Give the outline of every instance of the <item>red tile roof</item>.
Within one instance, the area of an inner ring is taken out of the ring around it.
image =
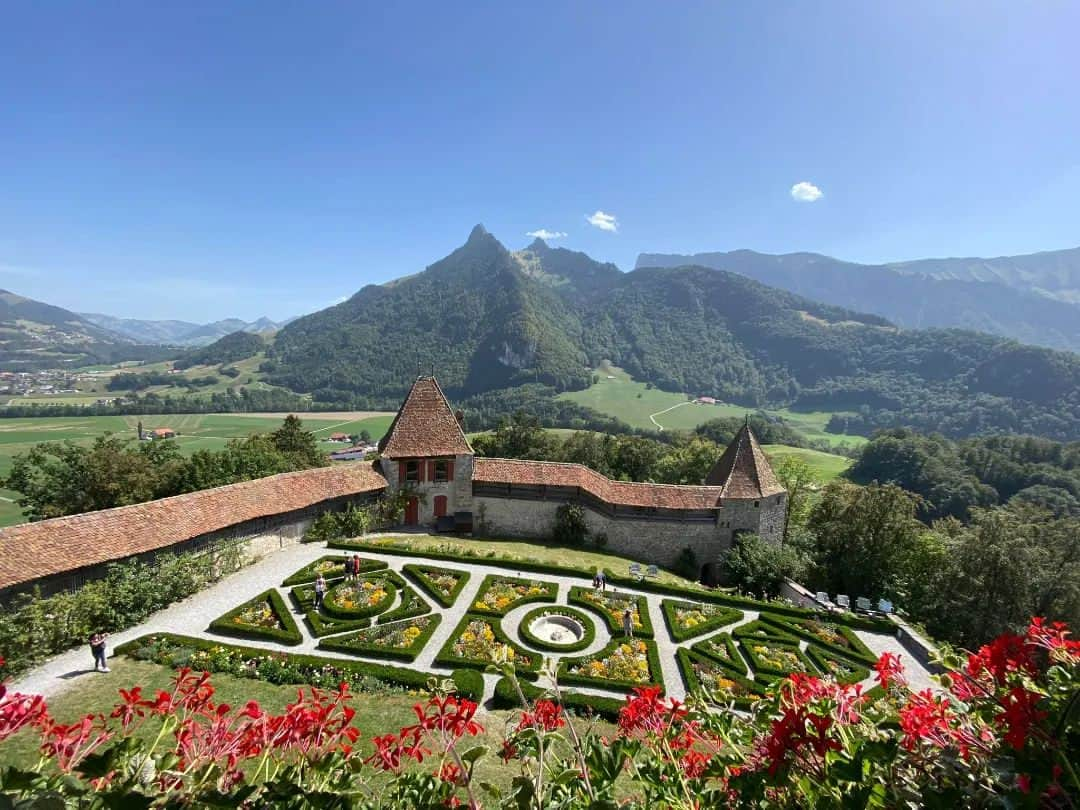
[[[634,483],[614,481],[582,465],[575,464],[477,457],[474,462],[473,481],[494,484],[505,483],[535,486],[540,485],[577,487],[607,503],[625,506],[694,510],[718,509],[723,492],[721,487]]]
[[[326,501],[385,489],[387,482],[369,463],[358,462],[283,474],[138,504],[14,526],[0,530],[0,589],[52,575],[173,546],[196,537],[257,518],[269,517],[310,507]]]
[[[379,452],[387,459],[446,456],[469,454],[473,452],[446,398],[434,377],[423,376],[417,379],[395,417],[388,431],[379,444]]]
[[[713,467],[706,479],[707,484],[723,487],[725,497],[746,499],[767,497],[785,491],[777,479],[749,424],[745,424]]]

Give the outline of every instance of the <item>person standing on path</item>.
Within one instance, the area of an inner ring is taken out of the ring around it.
[[[94,661],[94,667],[95,671],[106,672],[110,671],[106,662],[106,643],[107,633],[95,632],[91,637],[89,642]]]
[[[327,583],[322,574],[320,574],[315,581],[314,592],[314,600],[315,610],[317,611],[321,610],[324,598],[327,588]]]
[[[626,608],[623,614],[622,621],[624,637],[629,639],[633,639],[633,631],[634,625],[632,612],[630,608]]]
[[[606,577],[603,571],[600,571],[598,575],[601,591],[606,593]]]

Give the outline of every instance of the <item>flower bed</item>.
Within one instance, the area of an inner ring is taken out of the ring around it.
[[[344,619],[355,619],[373,616],[386,610],[394,601],[398,588],[388,575],[371,575],[351,582],[343,581],[328,590],[323,602],[322,611],[333,617]]]
[[[869,677],[869,670],[851,660],[846,656],[837,655],[826,649],[811,644],[807,647],[806,655],[823,674],[832,677],[841,683],[858,683]]]
[[[800,641],[799,637],[770,623],[765,622],[759,619],[734,628],[731,633],[736,639],[752,639],[778,642],[783,644],[796,645]]]
[[[867,665],[872,665],[876,659],[873,654],[851,629],[844,626],[814,618],[796,619],[763,615],[762,620],[768,624],[773,625],[789,633],[803,638],[810,642],[823,648],[832,650]]]
[[[376,623],[384,624],[424,615],[430,612],[431,607],[415,590],[407,585],[403,585],[399,587],[401,599],[395,608],[380,615],[376,618]]]
[[[520,579],[496,575],[488,575],[482,582],[470,611],[501,617],[514,608],[524,604],[535,602],[554,602],[557,594],[557,583]]]
[[[527,651],[516,645],[503,633],[496,620],[489,616],[476,614],[466,614],[453,632],[435,660],[436,664],[454,667],[474,667],[484,669],[498,660],[512,661],[524,677],[534,677],[539,668],[541,656]]]
[[[707,602],[684,602],[665,599],[660,603],[670,635],[676,642],[699,636],[730,624],[741,619],[743,615],[741,610]]]
[[[568,653],[580,651],[591,645],[595,640],[595,629],[593,621],[582,612],[571,608],[560,606],[545,606],[530,611],[522,618],[518,629],[519,635],[524,642],[536,649],[547,650],[559,653]],[[532,632],[529,625],[538,618],[551,615],[567,617],[579,623],[584,631],[581,638],[575,642],[568,644],[555,644],[537,636]]]
[[[623,636],[623,612],[629,607],[632,613],[635,637],[652,638],[654,634],[648,612],[647,601],[644,597],[608,591],[604,592],[580,586],[573,586],[569,592],[568,602],[589,608],[603,617],[613,635]]]
[[[655,641],[640,639],[614,641],[603,650],[593,655],[575,659],[564,659],[559,666],[559,683],[585,685],[627,692],[634,687],[652,684],[662,684],[662,673]]]
[[[138,638],[118,646],[114,653],[149,661],[173,668],[191,667],[197,671],[218,672],[280,684],[300,684],[335,690],[343,681],[357,688],[372,691],[389,686],[413,690],[424,690],[432,676],[427,673],[384,663],[380,664],[327,658],[297,653],[282,653],[172,634],[157,634]]]
[[[414,564],[405,564],[402,569],[403,573],[411,579],[440,604],[444,607],[451,607],[470,578],[468,572]]]
[[[285,579],[282,585],[287,587],[315,581],[320,574],[328,580],[345,577],[345,570],[344,565],[346,557],[338,555],[331,555],[322,557],[297,571]],[[388,568],[387,563],[376,560],[360,558],[361,568],[361,574]]]
[[[439,624],[441,616],[434,614],[388,624],[378,624],[372,627],[342,636],[322,640],[319,644],[319,648],[341,652],[411,661],[415,659]]]
[[[370,618],[348,619],[340,619],[317,612],[314,607],[314,588],[313,584],[294,586],[290,591],[290,596],[293,602],[304,614],[305,620],[312,633],[316,638],[335,633],[340,633],[368,627],[371,622]]]
[[[715,635],[694,644],[690,649],[701,655],[712,659],[717,662],[726,666],[734,672],[741,675],[746,675],[748,671],[745,661],[738,651],[735,641],[731,635],[724,633]]]
[[[723,705],[734,703],[737,708],[746,708],[764,693],[764,686],[753,682],[734,672],[727,666],[711,657],[694,652],[693,649],[678,649],[677,656],[679,670],[688,693],[696,693],[703,690],[710,701]]]
[[[281,595],[274,589],[270,589],[237,607],[210,623],[208,630],[212,632],[243,638],[254,638],[274,641],[289,645],[299,645],[303,639]]]
[[[745,638],[740,642],[752,665],[756,676],[760,674],[784,677],[794,672],[815,673],[816,670],[807,658],[796,646]]]

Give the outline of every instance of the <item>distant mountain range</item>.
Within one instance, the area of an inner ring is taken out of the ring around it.
[[[0,290],[0,370],[23,371],[135,359],[158,359],[159,352],[155,349],[137,346],[130,340],[100,327],[89,320],[65,309],[30,299],[5,290]]]
[[[419,369],[433,367],[449,394],[461,401],[535,383],[555,391],[587,387],[594,368],[606,359],[661,389],[713,396],[750,407],[765,405],[842,411],[849,429],[865,433],[877,427],[904,424],[959,435],[992,431],[1027,432],[1061,438],[1080,438],[1080,356],[1036,348],[973,331],[897,328],[887,318],[820,301],[762,283],[741,273],[766,262],[749,261],[724,271],[699,265],[641,268],[627,274],[574,251],[551,248],[539,239],[521,251],[510,252],[480,225],[461,248],[419,273],[382,285],[367,285],[344,303],[293,321],[278,333],[264,364],[269,382],[312,395],[316,401],[359,407],[391,407],[399,401]],[[512,395],[500,400],[512,408]]]
[[[988,332],[1038,345],[1080,352],[1080,248],[990,259],[966,258],[931,259],[876,265],[856,264],[813,253],[770,255],[747,250],[686,255],[645,253],[639,256],[636,267],[671,267],[693,264],[734,272],[823,302],[879,314],[903,328],[954,327]]]
[[[95,313],[80,313],[82,318],[107,331],[139,343],[185,346],[202,346],[207,345],[226,335],[239,331],[262,333],[275,331],[293,319],[277,322],[265,317],[249,322],[233,318],[202,324],[176,320],[148,320],[121,318]]]

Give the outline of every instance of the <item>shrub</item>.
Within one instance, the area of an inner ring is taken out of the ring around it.
[[[690,546],[685,546],[681,551],[675,565],[675,571],[681,576],[692,581],[697,581],[699,577],[700,571],[696,554]]]
[[[558,543],[565,545],[584,545],[588,533],[584,508],[580,504],[567,503],[558,507],[553,530],[553,539]]]
[[[89,581],[77,590],[44,597],[37,591],[15,595],[6,606],[0,607],[0,650],[6,658],[8,671],[16,674],[51,656],[83,643],[95,632],[116,632],[137,624],[155,612],[193,594],[242,567],[244,561],[238,546],[228,546],[208,552],[194,553],[159,554],[152,563],[136,560],[121,561],[109,565],[102,579]]]
[[[478,670],[460,668],[453,671],[451,675],[457,694],[477,702],[484,696],[484,677]]]
[[[807,568],[807,561],[791,545],[777,545],[764,540],[755,534],[741,536],[734,547],[725,558],[724,569],[730,583],[753,592],[776,596],[785,578],[801,580]]]

